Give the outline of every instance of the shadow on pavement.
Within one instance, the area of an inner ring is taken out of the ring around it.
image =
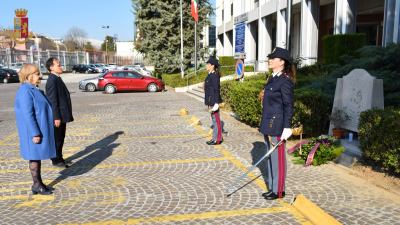
[[[267,149],[264,142],[253,142],[253,147],[251,151],[252,161],[253,161],[252,164],[253,165],[257,162],[267,153]],[[267,158],[266,158],[257,165],[261,173],[266,184],[267,184],[268,178],[267,162]]]
[[[67,158],[66,161],[70,161],[85,156],[85,157],[80,159],[71,165],[70,167],[60,171],[61,175],[51,182],[48,186],[54,186],[60,182],[71,176],[76,176],[84,174],[88,172],[110,156],[111,156],[114,149],[120,145],[119,143],[114,143],[118,138],[118,137],[124,133],[123,131],[118,131],[111,135],[106,137],[87,147],[82,151],[75,154]]]

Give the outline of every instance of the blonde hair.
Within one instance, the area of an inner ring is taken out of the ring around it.
[[[22,68],[21,69],[18,74],[19,76],[20,83],[23,83],[27,81],[28,80],[29,82],[29,76],[33,74],[40,73],[39,70],[38,66],[37,66],[34,64],[24,64]]]

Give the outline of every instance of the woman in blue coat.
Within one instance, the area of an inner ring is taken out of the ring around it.
[[[206,78],[204,83],[205,97],[205,103],[211,110],[211,115],[213,131],[212,139],[206,142],[209,145],[217,145],[221,144],[223,140],[222,133],[222,122],[220,118],[219,107],[219,103],[221,103],[222,99],[220,95],[220,83],[219,64],[217,59],[211,56],[206,63],[206,68],[208,72],[208,76]]]
[[[292,135],[291,122],[293,114],[293,94],[295,75],[295,69],[291,62],[291,59],[289,51],[285,49],[277,47],[272,53],[268,55],[268,63],[269,67],[272,71],[272,74],[264,88],[262,117],[260,127],[260,131],[264,136],[266,146],[268,150],[274,146],[280,141],[285,141]],[[272,200],[284,197],[285,193],[286,165],[285,144],[283,143],[273,152],[267,160],[268,181],[267,183],[269,191],[263,194],[263,197],[268,200]]]
[[[25,160],[29,160],[29,168],[33,179],[32,192],[34,194],[42,194],[47,195],[52,194],[52,189],[43,184],[41,177],[41,160],[53,158],[56,156],[54,134],[52,109],[50,103],[41,90],[36,87],[40,82],[40,73],[38,67],[32,64],[25,64],[19,72],[19,77],[22,84],[17,91],[15,101],[15,107],[16,119],[20,143],[20,154]]]

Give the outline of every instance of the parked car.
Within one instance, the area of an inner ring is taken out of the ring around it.
[[[93,92],[97,90],[99,90],[98,85],[98,83],[99,79],[103,77],[106,73],[102,73],[102,74],[96,77],[92,78],[85,79],[80,81],[79,84],[79,88],[80,90],[84,90],[89,92]]]
[[[152,77],[144,76],[135,71],[109,71],[99,78],[98,85],[98,90],[103,90],[107,93],[111,94],[120,91],[126,91],[130,90],[145,91],[154,92],[161,91],[165,89],[165,84],[159,79]]]
[[[11,69],[17,72],[18,73],[23,66],[24,63],[20,62],[16,62],[18,63],[11,63],[9,67],[9,69]]]
[[[6,68],[4,68],[0,66],[0,82],[6,83],[15,82],[19,82],[19,78],[18,74],[15,70]]]
[[[141,74],[147,76],[152,76],[152,73],[145,68],[139,67],[141,66],[131,65],[127,65],[129,66],[125,66],[124,65],[123,70],[131,70],[136,71]]]
[[[82,73],[87,73],[85,74],[92,73],[96,73],[96,70],[93,68],[87,65],[83,64],[77,64],[72,67],[72,72],[75,73],[77,72]]]

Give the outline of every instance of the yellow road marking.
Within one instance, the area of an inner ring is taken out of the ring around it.
[[[313,224],[305,218],[299,211],[291,205],[286,203],[281,199],[280,200],[279,198],[278,203],[289,212],[291,213],[291,214],[297,221],[298,222],[303,225],[308,225]],[[222,145],[218,145],[213,147],[218,150],[224,156],[229,159],[229,161],[242,171],[247,171],[247,167],[239,160],[231,154],[229,150],[225,149]],[[264,190],[267,190],[265,183],[261,178],[257,178],[254,182],[261,188]],[[204,134],[207,132],[199,125],[195,125],[196,132],[200,134]],[[256,177],[253,173],[249,173],[247,176],[252,179],[252,180],[256,178]],[[192,117],[189,121],[189,122],[196,119]],[[211,135],[211,133],[208,134]]]
[[[10,145],[5,143],[7,142],[14,141],[15,143],[15,139],[16,141],[18,135],[16,134],[18,133],[14,132],[12,133],[4,138],[5,139],[0,140],[0,145]]]
[[[54,201],[54,195],[16,195],[14,196],[0,196],[0,201],[6,201],[15,200],[24,201],[21,203],[17,203],[19,204],[15,205],[15,208],[28,207],[34,207],[39,205],[43,203],[43,202],[47,202]]]
[[[191,163],[207,162],[214,161],[221,161],[230,160],[229,158],[225,157],[216,157],[212,158],[202,158],[188,159],[166,160],[159,161],[137,162],[122,163],[108,164],[100,164],[94,167],[97,169],[105,169],[117,167],[133,167],[151,165],[172,164],[177,164],[184,163],[182,164]],[[20,173],[24,172],[25,173],[29,172],[29,169],[2,169],[4,170],[0,170],[0,174],[15,173]],[[42,168],[42,172],[55,171],[60,171],[60,169],[58,168],[52,168],[48,167],[46,168]],[[78,168],[84,168],[87,166],[81,166]],[[74,167],[77,168],[79,167]]]
[[[0,193],[14,192],[17,191],[29,191],[32,189],[28,188],[10,188],[6,189],[0,189]]]
[[[111,220],[95,222],[84,223],[81,225],[109,225],[136,224],[156,222],[160,223],[173,222],[185,221],[200,220],[220,218],[225,218],[241,216],[245,216],[265,214],[276,213],[287,212],[287,209],[283,207],[273,207],[269,208],[247,209],[232,210],[226,211],[215,211],[207,212],[192,214],[183,214],[163,216],[136,218],[132,218],[125,220]]]

